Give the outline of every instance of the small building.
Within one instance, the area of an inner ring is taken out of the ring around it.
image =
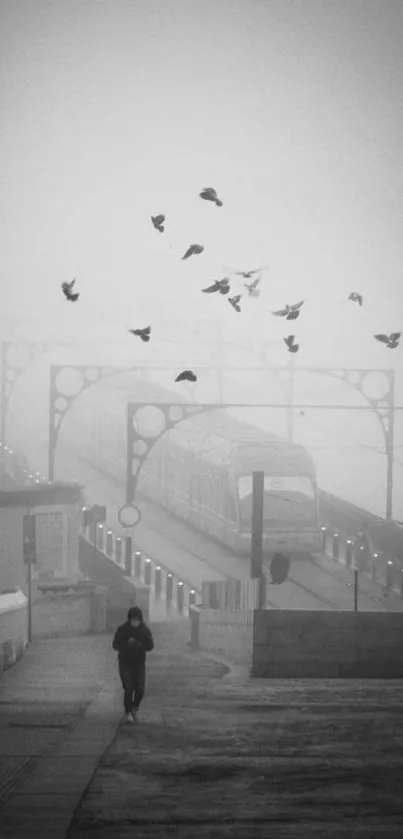
[[[41,581],[65,581],[73,586],[81,577],[79,566],[79,535],[81,523],[83,500],[83,488],[80,484],[55,483],[49,484],[37,484],[22,488],[0,491],[0,591],[9,591],[19,587],[26,595],[28,591],[27,571],[23,558],[23,516],[29,514],[34,515],[36,520],[36,561],[32,568],[32,587],[34,596]]]

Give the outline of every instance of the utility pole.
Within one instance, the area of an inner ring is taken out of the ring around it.
[[[383,423],[385,437],[387,466],[386,489],[386,521],[391,523],[393,508],[393,478],[394,456],[394,440],[395,388],[395,376],[394,371],[390,375],[389,407],[387,417],[388,422],[386,430]]]
[[[23,516],[23,559],[27,569],[28,599],[28,642],[30,643],[32,639],[32,566],[36,561],[36,517],[29,512],[28,514]]]
[[[294,379],[295,371],[294,358],[290,355],[289,364],[289,378],[287,384],[287,406],[288,404],[287,413],[287,438],[289,442],[294,442]]]
[[[251,579],[258,579],[258,608],[262,610],[265,606],[265,586],[266,580],[263,571],[263,520],[264,498],[264,471],[255,471],[252,475],[253,486],[252,487],[252,517],[251,550]]]

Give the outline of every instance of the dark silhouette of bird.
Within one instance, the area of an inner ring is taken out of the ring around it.
[[[129,329],[130,333],[136,336],[139,336],[143,342],[148,342],[150,339],[151,330],[151,326],[141,329]]]
[[[295,336],[293,335],[289,335],[288,337],[283,339],[288,348],[288,352],[294,353],[298,352],[299,348],[299,344],[295,344]]]
[[[175,382],[188,381],[192,382],[196,382],[197,380],[197,376],[190,370],[184,370],[176,377]]]
[[[260,291],[257,287],[261,281],[261,276],[257,276],[251,283],[245,283],[244,286],[247,290],[250,297],[256,297],[260,296]]]
[[[213,293],[218,292],[223,295],[229,294],[230,288],[230,283],[228,278],[224,278],[220,280],[217,280],[210,286],[201,290],[205,293]]]
[[[397,332],[395,333],[391,333],[389,336],[385,334],[375,334],[375,339],[385,344],[387,348],[393,349],[398,347],[402,332]]]
[[[303,300],[296,304],[290,305],[286,304],[284,309],[272,312],[273,315],[285,317],[288,320],[294,320],[298,318],[300,313],[300,308],[305,301]]]
[[[207,187],[202,190],[199,194],[202,199],[213,202],[219,207],[223,206],[223,202],[218,198],[217,193],[215,189],[211,187]]]
[[[73,289],[75,284],[75,278],[70,282],[63,282],[61,285],[62,290],[67,300],[71,302],[75,302],[79,299],[80,293],[73,293]]]
[[[352,292],[349,296],[348,300],[350,300],[358,303],[361,308],[363,304],[363,296],[360,294],[356,292]]]
[[[164,229],[165,216],[164,214],[160,214],[156,216],[151,216],[151,219],[154,227],[160,232],[164,232],[165,227]]]
[[[182,258],[182,260],[188,259],[190,256],[195,255],[201,254],[204,250],[204,246],[197,244],[192,244],[187,250]]]
[[[248,280],[253,279],[256,274],[260,274],[262,271],[266,270],[269,266],[266,264],[256,269],[252,269],[247,271],[235,271],[234,273],[239,276],[241,276],[245,279]]]
[[[231,305],[237,312],[241,312],[241,309],[239,305],[242,295],[238,294],[233,297],[229,298],[228,297],[228,301]]]

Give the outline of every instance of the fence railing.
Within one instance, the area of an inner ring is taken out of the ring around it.
[[[363,533],[361,537],[353,537],[332,527],[322,526],[322,553],[332,558],[335,562],[351,568],[357,568],[360,573],[365,575],[382,588],[384,596],[394,593],[403,598],[403,564],[401,560],[382,551],[376,551],[371,548]]]
[[[154,604],[160,602],[165,604],[167,610],[175,611],[180,615],[188,616],[191,605],[201,605],[201,592],[194,588],[191,583],[179,578],[164,564],[136,548],[131,537],[120,536],[101,523],[97,523],[95,527],[82,527],[81,534],[90,544],[94,544],[94,535],[97,550],[101,552],[122,570],[127,576],[132,577],[149,586],[154,598]]]
[[[259,583],[257,579],[235,580],[212,581],[204,581],[202,588],[202,607],[209,609],[221,609],[229,611],[250,611],[258,608],[259,600]]]

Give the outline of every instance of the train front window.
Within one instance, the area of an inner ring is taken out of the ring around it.
[[[274,527],[289,527],[301,525],[310,527],[317,525],[317,515],[315,491],[315,487],[311,479],[305,476],[291,477],[273,477],[265,476],[264,485],[264,499],[263,516],[265,526]],[[238,502],[241,527],[250,527],[252,518],[252,475],[239,477],[237,482],[238,490]]]

